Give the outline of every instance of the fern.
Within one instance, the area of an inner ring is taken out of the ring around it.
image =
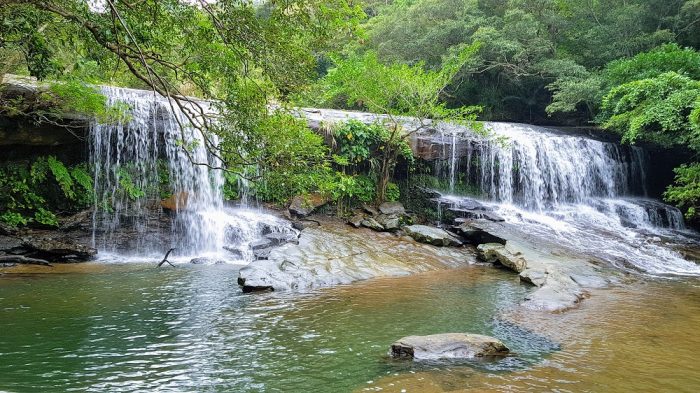
[[[48,166],[54,176],[55,179],[58,184],[66,197],[71,200],[75,200],[75,193],[73,189],[74,183],[69,171],[62,162],[58,161],[55,157],[49,156],[47,159]]]

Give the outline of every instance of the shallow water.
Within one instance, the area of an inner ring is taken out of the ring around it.
[[[164,391],[338,391],[350,391],[382,377],[396,373],[437,369],[445,365],[426,364],[416,368],[404,362],[390,362],[385,356],[391,342],[405,335],[463,331],[509,336],[508,343],[520,356],[493,363],[474,364],[477,369],[496,373],[522,369],[556,348],[552,344],[492,317],[521,300],[527,291],[510,273],[477,266],[449,271],[426,273],[407,277],[375,280],[302,294],[282,293],[242,295],[236,283],[236,269],[229,265],[156,269],[151,265],[137,264],[113,265],[85,265],[90,274],[73,273],[29,275],[4,275],[0,280],[0,389],[15,392],[46,391],[149,391],[158,388]]]
[[[470,368],[458,368],[392,375],[357,391],[373,391],[379,388],[384,392],[398,392],[404,389],[408,392],[595,392],[696,392],[700,390],[700,364],[697,360],[700,344],[698,329],[700,325],[700,282],[696,279],[652,279],[641,281],[635,281],[608,289],[595,291],[579,308],[560,314],[533,313],[520,311],[512,313],[508,318],[561,344],[561,349],[551,353],[532,366],[506,373],[476,372]]]

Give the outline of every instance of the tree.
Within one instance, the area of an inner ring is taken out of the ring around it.
[[[184,112],[189,123],[202,133],[207,149],[234,169],[256,164],[238,148],[240,140],[268,117],[268,104],[272,98],[284,97],[308,82],[314,73],[316,52],[327,48],[335,41],[330,39],[353,33],[362,11],[347,0],[273,0],[254,2],[248,0],[190,1],[174,0],[102,1],[103,8],[90,8],[84,0],[0,0],[0,15],[4,23],[0,27],[0,46],[6,52],[21,53],[24,60],[16,66],[39,78],[76,77],[94,82],[112,82],[111,75],[115,75],[119,84],[149,89],[170,99],[171,106]],[[220,116],[214,121],[191,95],[216,100]],[[211,137],[216,132],[225,141],[218,146]]]
[[[440,100],[441,95],[460,69],[471,60],[479,45],[475,44],[463,48],[444,61],[440,71],[427,71],[422,63],[412,66],[398,63],[386,64],[380,62],[376,54],[370,51],[362,55],[354,54],[344,59],[336,59],[335,66],[320,82],[318,86],[320,99],[315,103],[330,105],[344,102],[345,107],[361,109],[385,115],[388,132],[379,149],[382,153],[378,164],[377,193],[377,202],[383,202],[386,198],[386,191],[403,145],[411,135],[430,126],[438,121],[447,121],[473,125],[480,108],[474,107],[447,108]],[[414,121],[409,124],[403,116],[412,116]]]

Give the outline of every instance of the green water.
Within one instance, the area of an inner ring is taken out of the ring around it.
[[[382,279],[303,294],[281,293],[242,295],[236,283],[236,270],[229,266],[214,266],[156,269],[151,265],[115,265],[101,273],[0,276],[0,391],[22,392],[81,391],[108,392],[152,391],[203,392],[291,391],[296,392],[345,392],[361,389],[378,378],[414,371],[420,372],[447,365],[417,364],[391,361],[385,356],[391,341],[406,335],[464,331],[494,335],[503,339],[518,355],[498,362],[470,364],[468,368],[484,373],[508,373],[540,360],[554,349],[551,343],[509,325],[493,317],[518,303],[528,290],[512,274],[483,266],[390,279]]]

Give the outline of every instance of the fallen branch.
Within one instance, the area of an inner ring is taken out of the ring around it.
[[[166,253],[163,259],[160,263],[158,263],[157,267],[161,267],[163,264],[167,262],[170,266],[174,267],[174,265],[167,259],[171,252],[175,250],[175,248],[170,248]]]
[[[0,263],[10,263],[27,264],[40,265],[44,266],[53,267],[53,265],[47,261],[42,259],[33,258],[29,258],[24,256],[17,256],[13,255],[11,256],[0,256]]]

